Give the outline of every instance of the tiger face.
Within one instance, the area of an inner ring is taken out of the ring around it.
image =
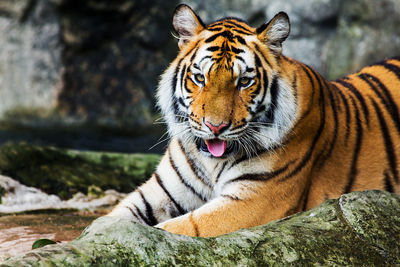
[[[180,52],[178,56],[162,77],[158,91],[159,105],[168,123],[169,131],[172,136],[181,138],[187,142],[194,142],[200,151],[207,156],[218,158],[224,158],[228,156],[246,154],[250,157],[256,155],[261,150],[269,149],[280,144],[293,124],[296,112],[296,100],[290,88],[280,76],[279,59],[281,55],[281,44],[289,34],[290,24],[286,14],[280,13],[269,22],[258,28],[253,28],[243,21],[235,18],[226,18],[207,25],[186,5],[177,6],[173,20],[173,26],[178,35]]]

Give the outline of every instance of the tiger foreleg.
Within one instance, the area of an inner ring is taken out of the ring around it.
[[[131,219],[142,224],[153,226],[159,223],[167,220],[187,213],[199,207],[205,203],[207,198],[211,193],[210,189],[201,184],[192,184],[181,174],[175,171],[173,167],[177,168],[169,151],[167,151],[158,166],[156,171],[149,180],[129,195],[118,204],[108,216],[117,216]]]
[[[191,236],[211,237],[235,231],[244,228],[253,227],[283,216],[267,208],[259,195],[246,199],[241,199],[232,197],[222,196],[216,198],[197,209],[181,216],[171,219],[154,226],[160,228],[172,233]]]

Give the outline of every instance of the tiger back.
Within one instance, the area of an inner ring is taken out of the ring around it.
[[[159,107],[167,123],[171,140],[168,148],[152,177],[120,203],[109,215],[129,217],[137,222],[158,227],[174,233],[193,236],[214,236],[266,223],[317,206],[325,200],[353,191],[376,189],[399,193],[400,143],[400,58],[390,58],[335,81],[327,81],[310,67],[282,54],[282,43],[289,35],[290,25],[288,16],[281,11],[271,21],[255,29],[238,18],[225,18],[208,25],[204,24],[191,8],[181,4],[175,11],[173,25],[178,37],[179,54],[162,75],[157,94]]]

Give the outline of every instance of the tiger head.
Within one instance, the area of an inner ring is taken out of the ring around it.
[[[180,5],[176,8],[173,18],[173,26],[178,36],[179,55],[162,75],[157,94],[159,106],[167,122],[170,136],[181,138],[185,142],[194,142],[202,153],[211,157],[223,157],[246,153],[250,156],[257,154],[257,151],[269,149],[281,144],[293,123],[296,111],[296,99],[287,82],[283,79],[280,66],[281,44],[288,36],[290,29],[289,17],[283,12],[278,14],[269,22],[257,28],[250,27],[245,21],[235,18],[225,18],[208,25],[204,24],[191,8],[185,5]]]

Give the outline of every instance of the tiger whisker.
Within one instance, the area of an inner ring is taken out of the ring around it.
[[[148,149],[149,150],[153,149],[153,148],[162,143],[169,140],[178,135],[180,135],[186,131],[190,131],[190,128],[188,127],[179,132],[173,135],[169,136],[169,135],[163,139],[159,141]],[[163,135],[160,139],[168,133],[169,132],[164,133]]]

